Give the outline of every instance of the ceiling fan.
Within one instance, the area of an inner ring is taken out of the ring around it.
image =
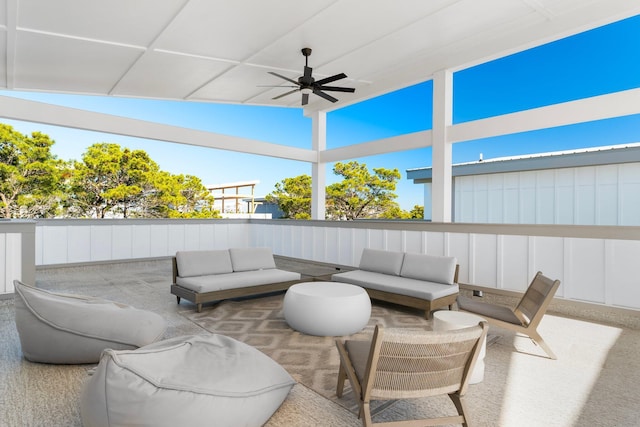
[[[326,91],[347,92],[351,93],[355,92],[355,88],[332,86],[326,86],[324,85],[347,77],[344,73],[337,74],[333,76],[321,79],[316,81],[312,76],[312,68],[308,66],[308,58],[312,52],[312,48],[303,48],[301,51],[305,58],[305,64],[303,74],[297,81],[274,72],[269,73],[296,85],[283,87],[293,87],[294,89],[273,98],[275,100],[299,91],[302,92],[302,101],[301,105],[308,105],[309,94],[313,93],[327,100],[336,103],[338,99],[326,93]]]

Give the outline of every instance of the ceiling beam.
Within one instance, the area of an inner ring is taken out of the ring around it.
[[[458,124],[453,125],[448,131],[448,142],[453,143],[518,133],[601,120],[631,115],[640,114],[640,88],[562,103]]]
[[[88,111],[5,96],[0,96],[0,117],[4,118],[91,131],[101,132],[153,140],[191,145],[299,161],[312,162],[318,158],[313,150],[276,144],[245,138],[157,123],[101,113]]]

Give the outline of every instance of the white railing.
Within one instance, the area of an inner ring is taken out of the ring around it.
[[[2,220],[0,223],[0,296],[4,294],[10,294],[14,292],[13,280],[21,280],[31,284],[35,279],[35,275],[34,248],[35,222],[31,221],[8,221]]]
[[[640,284],[635,271],[635,263],[640,257],[640,227],[468,224],[438,224],[421,221],[345,221],[223,220],[48,220],[38,221],[35,234],[35,264],[40,266],[173,256],[176,251],[251,246],[269,246],[278,255],[340,265],[357,266],[363,247],[456,256],[460,265],[459,282],[506,290],[523,291],[536,271],[540,270],[550,277],[561,279],[562,284],[556,296],[566,299],[640,310]]]

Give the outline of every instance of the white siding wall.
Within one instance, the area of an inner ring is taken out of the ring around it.
[[[623,164],[530,171],[456,177],[454,189],[454,217],[456,222],[469,223],[612,225],[640,225],[640,163]]]
[[[460,266],[459,282],[515,291],[524,291],[535,273],[540,270],[550,277],[560,279],[562,283],[557,295],[561,298],[640,310],[640,284],[635,265],[640,256],[640,239],[638,228],[581,227],[577,231],[571,228],[515,225],[454,225],[424,223],[374,222],[274,221],[215,220],[207,221],[114,221],[110,223],[95,221],[41,221],[35,228],[36,265],[65,264],[111,260],[172,256],[178,250],[210,249],[249,246],[268,246],[278,255],[348,266],[358,266],[363,248],[371,248],[452,256],[456,257]],[[5,264],[0,267],[0,278],[16,277],[14,263],[20,262],[8,255],[17,253],[14,246],[19,243],[15,238],[4,236],[0,241],[0,258]]]
[[[524,291],[537,271],[542,271],[550,277],[560,279],[562,284],[556,296],[561,298],[640,310],[640,283],[635,272],[635,263],[640,257],[640,240],[630,240],[552,236],[537,236],[464,232],[400,230],[396,229],[299,225],[254,222],[251,226],[252,245],[273,247],[276,254],[322,262],[351,266],[358,266],[363,247],[380,249],[455,256],[460,264],[459,282],[520,292]]]
[[[14,289],[13,280],[19,280],[29,283],[33,283],[35,279],[35,265],[33,256],[35,241],[35,222],[18,220],[16,221],[0,221],[0,296],[13,293]]]
[[[0,232],[0,294],[12,293],[14,291],[13,280],[22,280],[22,237],[20,233],[16,233]]]
[[[70,264],[128,259],[138,259],[171,256],[180,250],[198,250],[248,246],[249,242],[249,229],[246,223],[221,222],[157,221],[119,221],[106,222],[103,226],[100,221],[86,222],[80,220],[76,221],[53,222],[41,221],[36,228],[36,265]]]

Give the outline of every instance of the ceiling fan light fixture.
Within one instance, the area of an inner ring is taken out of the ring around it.
[[[312,88],[308,87],[303,87],[305,88],[301,88],[302,95],[303,94],[304,94],[308,95],[312,93],[314,93],[313,92]]]

